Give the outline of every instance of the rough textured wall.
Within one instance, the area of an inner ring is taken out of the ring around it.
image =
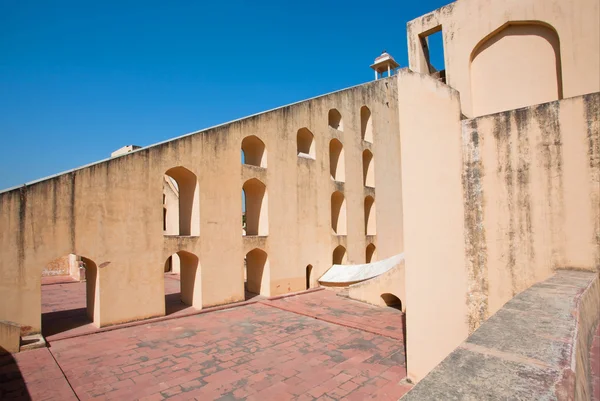
[[[534,106],[464,121],[462,125],[463,151],[463,186],[464,192],[467,265],[469,288],[466,299],[469,310],[469,328],[471,332],[515,295],[549,276],[558,268],[571,268],[585,270],[600,270],[600,196],[600,132],[600,93],[588,95]]]
[[[591,400],[590,353],[591,341],[600,317],[600,288],[598,275],[589,272],[559,271],[554,276],[520,293],[495,314],[401,399],[406,401],[469,400]]]
[[[462,113],[469,117],[474,117],[471,99],[473,92],[471,85],[471,62],[474,51],[508,22],[539,22],[547,24],[557,32],[560,45],[561,61],[560,65],[563,95],[567,98],[600,91],[600,25],[597,18],[600,13],[600,0],[576,0],[572,1],[554,0],[459,0],[407,23],[408,37],[409,65],[411,70],[421,73],[429,73],[420,37],[426,36],[441,26],[443,37],[444,56],[447,84],[460,92]],[[524,106],[522,99],[509,93],[505,96],[495,92],[487,93],[486,111],[498,106],[508,109]],[[500,76],[488,77],[495,80],[501,79],[504,73],[520,63],[513,49],[509,49],[509,53],[504,55],[497,54],[494,58],[502,64],[495,66]],[[549,85],[543,84],[535,90],[546,91]],[[524,36],[525,42],[529,42],[532,38]],[[494,105],[494,98],[498,99],[498,104]],[[513,82],[508,82],[507,86],[511,86]],[[549,100],[545,98],[539,101]]]
[[[364,263],[366,244],[375,243],[380,259],[402,252],[402,229],[400,159],[395,79],[385,79],[319,97],[178,138],[0,194],[0,292],[6,300],[0,304],[0,320],[12,320],[22,325],[24,333],[40,331],[41,296],[40,283],[43,267],[56,258],[73,253],[93,261],[97,267],[94,281],[96,325],[105,325],[165,314],[164,285],[163,279],[165,260],[175,252],[186,251],[198,257],[201,274],[195,284],[202,295],[203,307],[244,300],[244,255],[258,246],[268,254],[269,293],[275,295],[306,288],[306,265],[313,265],[312,277],[318,277],[331,266],[333,249],[340,243],[347,247],[348,263]],[[199,191],[199,223],[199,236],[165,236],[163,232],[163,195],[164,173],[180,165],[197,176]],[[269,235],[265,237],[243,237],[241,193],[244,182],[253,178],[261,180],[268,190]],[[266,168],[240,165],[241,140],[253,134],[265,143],[268,161]],[[332,235],[330,199],[334,190],[341,190],[346,198],[348,235]],[[345,183],[334,182],[329,175],[329,143],[335,137],[344,145]],[[315,159],[297,157],[297,132],[305,126],[315,135]],[[364,197],[373,194],[377,205],[377,236],[366,236],[364,228]],[[363,186],[362,152],[368,148],[374,153],[375,189]],[[374,142],[368,143],[361,139],[360,108],[366,105],[371,109]],[[328,113],[334,107],[342,114],[343,132],[328,126]]]

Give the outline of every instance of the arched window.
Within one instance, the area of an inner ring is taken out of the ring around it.
[[[297,156],[315,159],[316,157],[314,136],[312,132],[306,128],[301,128],[297,133]]]
[[[256,248],[246,254],[246,276],[245,291],[251,294],[247,294],[246,298],[250,298],[258,294],[259,295],[270,296],[270,275],[268,257],[267,253],[260,249]]]
[[[336,109],[334,108],[335,109],[330,109],[328,115],[328,122],[330,127],[340,131],[343,131],[343,125],[342,116],[340,112]]]
[[[252,236],[264,236],[268,235],[268,196],[265,184],[264,184],[259,180],[254,178],[245,182],[242,189],[244,198],[243,206],[246,208],[242,211],[245,218],[245,225],[246,223],[245,235]]]
[[[368,142],[373,143],[373,135],[371,114],[370,110],[367,106],[363,106],[360,110],[361,124],[361,137],[364,141]]]
[[[306,289],[309,289],[311,286],[311,276],[313,267],[310,263],[306,268]]]
[[[511,21],[490,34],[475,47],[471,55],[470,73],[473,117],[479,116],[562,99],[562,81],[560,47],[559,38],[555,29],[549,25],[541,22]],[[510,58],[505,57],[510,53]]]
[[[331,221],[333,232],[338,235],[347,235],[346,220],[346,204],[344,195],[340,191],[335,191],[331,197]]]
[[[330,160],[330,174],[332,179],[339,182],[345,182],[345,166],[344,151],[342,143],[337,139],[333,138],[330,142],[329,146]]]
[[[196,175],[184,167],[179,166],[170,169],[166,171],[163,182],[163,226],[165,235],[198,236],[200,231],[199,200],[199,187]]]
[[[340,245],[334,249],[332,256],[332,263],[335,264],[341,265],[342,264],[346,264],[347,260],[346,250],[344,246]]]
[[[244,138],[242,142],[242,163],[253,166],[267,168],[267,154],[264,142],[256,136],[252,135]]]
[[[165,283],[165,313],[168,315],[191,306],[197,309],[202,309],[202,298],[201,271],[198,257],[190,252],[184,251],[179,251],[168,258],[165,264]]]
[[[371,263],[376,261],[376,249],[375,245],[371,243],[366,248],[366,263]]]
[[[375,188],[374,164],[373,159],[373,155],[371,151],[367,149],[363,151],[362,157],[363,165],[363,180],[364,186],[371,187]]]
[[[366,235],[376,235],[376,212],[375,201],[372,196],[368,196],[365,198],[364,205],[365,231]]]

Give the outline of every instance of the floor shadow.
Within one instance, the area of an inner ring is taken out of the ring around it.
[[[93,323],[88,317],[86,308],[78,308],[80,309],[63,310],[61,311],[42,313],[42,336],[47,337],[70,330]]]
[[[179,293],[174,293],[165,295],[165,314],[168,315],[178,312],[191,307],[190,305],[184,304],[181,300],[181,293],[177,292]]]
[[[254,298],[260,296],[260,294],[255,294],[257,293],[250,292],[245,289],[245,300],[249,300]]]
[[[25,400],[29,401],[32,399],[27,389],[27,387],[22,375],[14,357],[3,348],[0,346],[0,400]]]

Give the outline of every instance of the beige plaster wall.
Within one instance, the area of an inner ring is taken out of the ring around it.
[[[464,165],[465,221],[468,260],[467,267],[470,282],[467,300],[469,307],[469,326],[471,332],[516,294],[549,277],[557,268],[571,268],[581,270],[600,270],[600,94],[596,93],[463,121],[462,128]]]
[[[405,266],[403,261],[386,272],[376,277],[359,283],[353,284],[348,287],[348,297],[374,305],[382,307],[388,306],[385,300],[382,296],[384,294],[391,294],[397,297],[402,302],[401,307],[402,311],[406,310]]]
[[[58,257],[73,253],[93,261],[97,268],[88,283],[95,292],[89,297],[95,322],[101,326],[165,314],[164,265],[169,256],[182,250],[198,257],[200,291],[194,291],[192,301],[197,306],[196,294],[201,294],[202,307],[244,300],[244,255],[257,247],[267,252],[269,271],[268,292],[273,295],[306,289],[306,265],[312,265],[311,285],[332,265],[332,251],[340,244],[346,247],[348,263],[364,263],[367,243],[375,243],[379,259],[403,252],[400,159],[395,79],[384,79],[288,106],[179,138],[0,194],[0,291],[7,302],[0,303],[0,320],[12,320],[23,326],[22,333],[39,332],[41,307],[40,283],[43,267]],[[180,165],[196,175],[198,183],[199,213],[195,218],[200,236],[172,236],[163,234],[163,193],[165,172]],[[256,177],[266,185],[268,193],[268,237],[243,236],[241,228],[241,194],[243,182]],[[243,166],[239,161],[242,138],[254,134],[267,146],[267,168]],[[330,218],[330,196],[336,190],[343,191],[346,201],[348,235],[332,235]],[[335,137],[344,144],[344,183],[332,182],[329,172],[329,143]],[[297,131],[306,126],[314,135],[314,159],[297,156]],[[364,198],[368,195],[375,197],[377,236],[365,236]],[[374,154],[374,188],[366,188],[363,183],[362,153],[369,148]],[[361,140],[360,108],[366,104],[371,110],[373,143]],[[340,111],[343,119],[343,132],[328,126],[328,113],[333,107]]]
[[[468,336],[467,309],[465,301],[468,285],[465,267],[462,178],[461,130],[460,121],[460,100],[457,92],[427,75],[423,75],[402,69],[397,75],[402,167],[402,188],[404,219],[407,361],[408,376],[417,381],[425,375]]]
[[[461,93],[462,114],[471,117],[558,99],[556,88],[557,80],[552,71],[556,63],[552,62],[554,39],[536,37],[520,28],[511,28],[513,32],[499,31],[509,23],[529,22],[546,24],[557,33],[560,52],[560,79],[564,98],[600,91],[600,9],[598,0],[508,0],[504,1],[486,0],[459,0],[408,23],[409,66],[414,72],[429,73],[420,39],[442,26],[444,53],[447,83]],[[495,41],[509,33],[514,34]]]

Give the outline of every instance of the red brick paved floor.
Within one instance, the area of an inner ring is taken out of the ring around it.
[[[592,382],[593,388],[592,401],[600,401],[600,323],[596,330],[593,341],[592,346],[590,350],[590,356],[592,375]]]
[[[18,354],[0,356],[0,400],[9,399],[36,400],[61,400],[68,401],[77,399],[73,393],[67,381],[47,348],[25,351]]]
[[[58,277],[44,277],[42,281],[42,333],[49,341],[55,338],[98,331],[88,318],[86,312],[86,283]],[[165,299],[166,315],[186,314],[197,310],[180,302],[180,278],[178,274],[166,273],[165,278]]]
[[[52,348],[22,353],[42,351],[53,354],[79,399],[214,400],[328,400],[333,399],[362,400],[396,400],[410,388],[397,383],[405,376],[405,358],[402,337],[402,313],[390,308],[378,308],[336,296],[328,291],[320,291],[293,297],[256,303],[237,308],[146,324],[57,341],[48,340]],[[46,394],[41,390],[50,384],[40,381],[31,383],[26,381],[31,394]],[[371,331],[382,331],[383,336],[346,326],[362,327]],[[23,366],[25,378],[34,367]],[[64,397],[48,395],[47,399],[68,399]],[[58,385],[61,381],[55,380],[51,385]],[[33,395],[32,399],[46,399]]]

